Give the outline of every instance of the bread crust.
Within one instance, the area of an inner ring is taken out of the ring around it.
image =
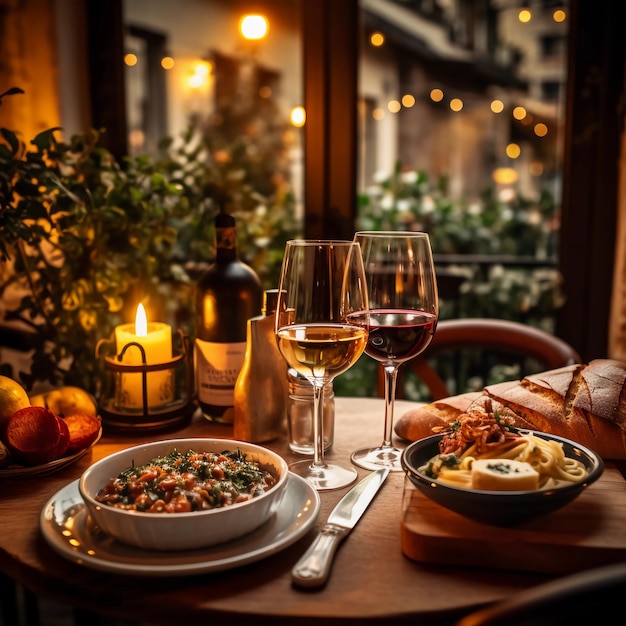
[[[415,441],[435,434],[434,428],[445,428],[461,414],[467,410],[472,403],[483,395],[479,392],[473,392],[442,399],[410,410],[403,414],[396,422],[395,431],[398,436],[409,441]]]
[[[413,441],[433,434],[432,427],[445,427],[452,422],[473,403],[490,397],[496,410],[510,410],[515,416],[515,422],[517,426],[565,437],[592,449],[606,459],[626,459],[626,363],[608,359],[598,359],[586,364],[572,365],[528,376],[520,380],[501,383],[485,387],[481,393],[465,394],[436,401],[408,412],[398,420],[395,430],[398,436]]]

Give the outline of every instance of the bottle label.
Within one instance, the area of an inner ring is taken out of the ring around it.
[[[197,394],[200,402],[215,406],[234,407],[234,390],[236,381],[244,362],[246,347],[246,342],[224,343],[212,342],[196,339],[195,344],[196,348],[194,352]]]
[[[225,250],[236,250],[236,229],[233,227],[220,227],[216,229],[216,247]]]

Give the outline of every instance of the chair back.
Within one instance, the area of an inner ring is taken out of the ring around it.
[[[448,370],[453,371],[456,382],[464,380],[462,372],[468,369],[461,359],[463,352],[472,348],[476,369],[486,377],[488,370],[498,363],[507,364],[516,363],[519,367],[519,377],[535,372],[544,371],[580,362],[580,357],[575,349],[563,340],[541,329],[513,321],[484,318],[447,319],[439,322],[433,340],[424,353],[401,366],[399,372],[396,397],[404,398],[403,387],[404,375],[407,369],[411,369],[427,387],[434,400],[469,391],[467,388],[451,388],[437,366],[435,359],[447,352]],[[379,378],[379,392],[383,389],[382,366]],[[490,381],[484,380],[485,385]]]
[[[573,574],[544,583],[518,593],[502,601],[470,613],[457,622],[455,626],[571,626],[575,624],[597,624],[613,620],[613,616],[623,614],[624,592],[626,588],[626,562],[604,566]]]

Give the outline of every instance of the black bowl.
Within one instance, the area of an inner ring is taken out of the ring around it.
[[[414,486],[425,495],[442,506],[475,521],[497,526],[511,526],[551,512],[562,507],[572,501],[587,487],[598,479],[603,472],[604,464],[602,459],[593,451],[565,438],[534,431],[526,431],[547,440],[554,440],[562,443],[565,455],[581,461],[589,472],[583,480],[548,490],[518,491],[495,491],[477,490],[451,486],[439,483],[418,470],[439,452],[438,444],[443,435],[434,435],[410,444],[404,451],[401,459],[402,467]]]

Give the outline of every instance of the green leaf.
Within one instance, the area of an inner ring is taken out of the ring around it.
[[[15,133],[5,128],[0,128],[0,132],[5,141],[9,144],[11,151],[11,156],[17,155],[20,147],[20,141]]]
[[[53,148],[56,144],[56,140],[54,137],[54,132],[63,130],[61,127],[56,127],[41,132],[30,142],[41,150],[47,150]]]

